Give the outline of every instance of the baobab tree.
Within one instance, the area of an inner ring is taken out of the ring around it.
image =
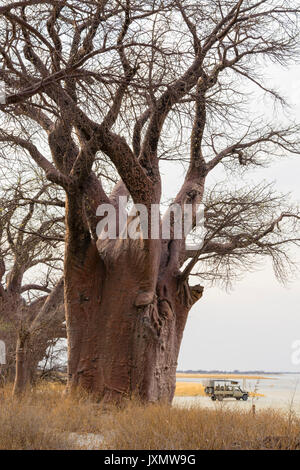
[[[27,0],[3,5],[0,9],[1,19],[0,53],[2,57],[0,76],[6,87],[6,100],[0,107],[1,117],[0,141],[8,147],[25,151],[51,182],[64,189],[66,197],[64,276],[64,291],[68,344],[68,388],[82,387],[105,399],[119,399],[133,394],[146,401],[171,400],[174,394],[177,359],[184,329],[190,308],[202,297],[203,287],[190,281],[191,275],[227,277],[240,266],[248,266],[265,256],[272,256],[277,274],[282,276],[289,259],[289,247],[300,242],[297,233],[298,212],[267,187],[233,189],[241,173],[279,157],[299,153],[299,128],[291,122],[275,122],[258,119],[250,106],[252,97],[246,94],[247,82],[282,104],[284,99],[264,82],[261,64],[265,62],[286,65],[298,55],[298,1],[289,6],[284,0],[169,0],[138,1],[134,0],[60,0]],[[139,239],[123,238],[124,225],[117,225],[117,239],[104,239],[97,234],[97,208],[103,204],[114,207],[118,217],[123,210],[120,204],[121,196],[131,199],[135,207],[142,204],[148,212],[151,226],[151,207],[161,204],[162,186],[162,163],[170,169],[180,159],[186,171],[182,186],[172,202],[181,207],[191,205],[195,225],[197,206],[204,203],[207,233],[200,249],[187,251],[185,237],[175,238],[171,207],[160,220],[171,215],[171,229],[169,238],[146,236],[142,231]],[[209,176],[222,166],[230,169],[232,185],[229,190],[206,187]],[[106,168],[110,162],[119,178],[112,191],[108,191]],[[105,176],[98,178],[94,170],[99,164]]]
[[[15,381],[15,392],[20,391],[34,381],[38,363],[44,358],[49,344],[55,338],[65,337],[63,295],[63,285],[61,268],[63,255],[61,248],[64,234],[64,201],[57,199],[57,193],[52,184],[44,180],[27,168],[23,159],[22,176],[15,172],[15,168],[6,168],[5,178],[1,177],[2,185],[0,203],[0,261],[1,265],[0,280],[0,339],[5,342],[6,354],[6,364],[2,372],[7,381]],[[2,171],[5,167],[4,155],[2,156]]]

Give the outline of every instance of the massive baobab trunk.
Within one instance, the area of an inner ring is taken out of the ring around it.
[[[80,267],[77,259],[66,258],[66,304],[69,347],[69,384],[71,388],[79,385],[103,398],[116,399],[133,395],[147,401],[166,400],[171,402],[175,388],[175,377],[178,355],[183,332],[190,307],[202,294],[202,289],[199,285],[191,289],[185,283],[181,284],[180,278],[161,267],[157,276],[155,293],[152,299],[140,292],[145,260],[143,253],[143,241],[121,241],[117,249],[106,249],[104,262],[93,243],[86,252],[83,263]]]

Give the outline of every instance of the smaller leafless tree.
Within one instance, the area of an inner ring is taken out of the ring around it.
[[[7,363],[4,372],[8,380],[14,380],[16,370],[16,390],[21,388],[34,379],[38,362],[43,359],[49,343],[55,338],[65,337],[63,298],[63,281],[59,280],[62,276],[62,257],[61,246],[64,234],[64,201],[59,198],[59,194],[48,182],[41,180],[40,175],[23,166],[21,176],[12,168],[6,168],[5,181],[3,175],[0,204],[0,232],[1,236],[0,253],[1,272],[0,277],[0,337],[5,341],[7,352]]]

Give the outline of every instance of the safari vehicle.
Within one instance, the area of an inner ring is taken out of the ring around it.
[[[242,389],[238,382],[234,381],[222,380],[210,380],[208,385],[205,388],[205,393],[210,396],[213,401],[217,400],[221,401],[225,398],[234,398],[237,400],[241,400],[247,401],[250,393]]]

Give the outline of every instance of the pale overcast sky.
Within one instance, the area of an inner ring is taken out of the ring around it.
[[[185,331],[178,364],[178,370],[214,369],[231,370],[237,369],[242,370],[291,371],[300,372],[300,366],[293,365],[291,359],[293,342],[300,339],[300,277],[290,284],[288,288],[282,286],[275,278],[271,266],[266,264],[260,271],[245,275],[243,280],[235,284],[234,290],[228,293],[218,288],[207,288],[204,297],[195,305],[190,314]],[[255,182],[263,180],[276,181],[276,186],[280,192],[292,192],[293,201],[300,201],[300,156],[295,155],[290,159],[275,162],[270,168],[259,170],[248,175],[248,181]],[[266,71],[272,83],[279,87],[292,105],[292,113],[300,123],[300,65],[295,65],[286,70],[274,66]],[[262,109],[266,105],[263,100],[253,105]],[[172,190],[176,184],[173,179]],[[300,252],[296,255],[300,259]]]

